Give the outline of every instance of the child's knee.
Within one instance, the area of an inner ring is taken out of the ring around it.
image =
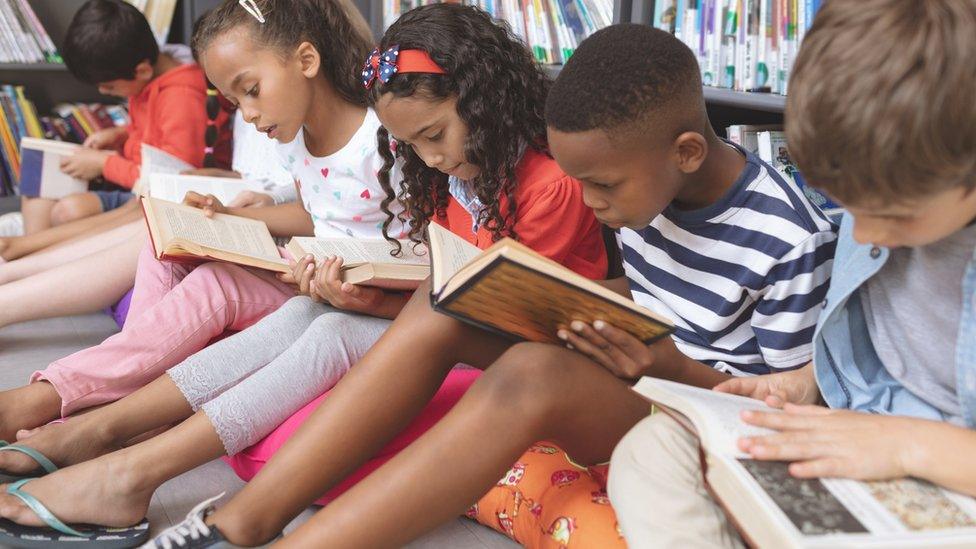
[[[69,196],[57,201],[51,210],[51,221],[55,226],[94,215],[101,212],[101,206],[97,197],[88,192]]]
[[[565,364],[559,348],[551,345],[532,343],[521,343],[511,347],[489,368],[476,385],[481,384],[483,388],[484,398],[491,400],[493,404],[501,409],[510,409],[516,411],[523,419],[541,419],[548,416],[564,403],[563,392],[559,389],[566,375]]]
[[[625,499],[637,479],[641,478],[645,472],[665,468],[669,462],[676,460],[697,462],[697,441],[685,428],[667,414],[659,413],[647,417],[639,422],[619,441],[612,454],[608,483],[608,491],[612,500]]]

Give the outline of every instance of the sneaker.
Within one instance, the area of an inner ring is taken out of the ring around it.
[[[227,541],[221,532],[214,526],[205,524],[205,518],[215,511],[214,503],[223,497],[223,493],[197,504],[187,515],[183,521],[163,531],[150,541],[143,545],[141,549],[229,549],[240,547]]]
[[[0,237],[10,237],[23,236],[24,232],[23,215],[19,212],[14,212],[3,215],[0,215]]]

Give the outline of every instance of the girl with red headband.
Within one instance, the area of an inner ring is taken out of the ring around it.
[[[386,160],[378,169],[384,219],[379,224],[385,237],[399,237],[407,217],[416,219],[406,235],[418,242],[428,221],[438,222],[483,248],[507,234],[590,277],[603,277],[607,262],[598,224],[583,203],[579,184],[565,175],[547,154],[542,108],[549,82],[519,43],[481,11],[457,6],[430,6],[394,25],[380,49],[353,76],[400,140],[393,154],[389,133],[381,127],[370,136],[370,150]],[[237,452],[274,417],[298,399],[310,400],[309,389],[323,390],[363,354],[389,323],[379,319],[328,312],[306,298],[296,298],[255,326],[192,357],[137,393],[65,424],[44,429],[23,443],[49,452],[61,465],[76,463],[109,450],[123,438],[191,416],[175,428],[145,442],[56,472],[24,488],[64,521],[123,526],[139,520],[155,487],[171,476],[226,452]],[[246,544],[268,541],[291,517],[330,487],[331,479],[302,478],[319,449],[305,447],[310,433],[322,443],[345,430],[319,430],[322,417],[317,416],[242,496],[216,512],[206,501],[181,526],[162,533],[159,544],[200,537]],[[467,348],[453,348],[452,337],[466,329],[430,311],[424,288],[407,306],[390,339],[371,360],[390,378],[377,388],[384,395],[387,381],[405,379],[410,403],[395,402],[391,410],[404,410],[393,422],[384,413],[374,434],[367,424],[361,444],[381,444],[429,401],[456,361],[478,362]],[[254,100],[283,92],[269,73],[290,67],[311,73],[301,55],[277,69],[270,63],[243,62],[265,78],[245,76],[249,71],[226,70],[218,56],[251,54],[230,47],[233,34],[226,4],[199,27],[196,42],[204,65],[217,85],[257,123],[273,125],[269,130],[283,140],[304,135],[288,114],[306,103],[300,89],[292,89],[294,101]],[[339,259],[309,268],[306,260],[298,261],[294,278],[302,289],[338,308],[379,316],[395,316],[406,298],[338,282]],[[244,2],[241,6],[256,19],[244,28],[306,20],[271,2]],[[481,48],[473,42],[436,47],[420,40],[432,28],[436,35],[456,37],[460,28],[471,28],[495,55],[481,62],[474,58]],[[282,338],[283,321],[327,316],[336,319],[310,337]],[[453,389],[441,393],[441,415],[477,375],[469,371],[453,375]],[[349,411],[353,424],[383,401],[367,394]],[[423,358],[415,372],[400,372],[403,348]],[[240,373],[241,363],[260,363],[247,378],[223,379],[225,372]],[[359,380],[338,403],[341,410],[362,390],[372,391]],[[33,513],[21,507],[8,516],[27,523],[39,522]],[[306,148],[318,117],[314,110],[304,125]],[[336,446],[337,458],[353,466],[373,453],[350,459]],[[304,356],[303,368],[280,369],[282,362],[297,363],[291,355]],[[220,203],[198,196],[198,205],[220,212]],[[324,348],[346,349],[343,357],[313,352]],[[125,434],[106,440],[94,436],[107,430]],[[289,391],[282,392],[283,371],[291,372]],[[207,42],[200,39],[215,25],[222,29]],[[492,87],[474,83],[484,69]],[[427,426],[437,418],[428,414],[418,421]],[[399,164],[403,165],[404,183],[396,183]],[[305,166],[317,160],[311,155],[297,161]],[[54,493],[52,486],[78,487]],[[108,477],[133,481],[104,483]],[[333,406],[324,406],[328,423]],[[346,471],[335,471],[335,480],[341,480]],[[346,54],[332,49],[333,60]],[[453,60],[445,52],[463,54]],[[329,105],[312,103],[325,112]]]

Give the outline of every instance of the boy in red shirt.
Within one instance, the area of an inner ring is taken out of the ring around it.
[[[84,148],[62,162],[61,169],[71,176],[89,180],[99,176],[127,190],[121,191],[94,191],[72,195],[59,200],[24,197],[22,203],[25,233],[29,234],[57,225],[117,208],[133,197],[131,190],[140,177],[141,144],[146,143],[163,150],[197,167],[201,167],[206,152],[205,133],[207,126],[207,88],[204,74],[197,65],[184,63],[166,50],[161,51],[145,17],[134,7],[120,0],[90,0],[83,5],[75,15],[67,31],[62,53],[68,68],[77,79],[97,85],[100,93],[128,99],[131,123],[127,126],[100,130],[86,139]],[[217,163],[229,161],[229,132],[217,131],[223,137],[213,148]],[[230,119],[225,112],[219,110],[215,122],[218,129],[226,129]]]

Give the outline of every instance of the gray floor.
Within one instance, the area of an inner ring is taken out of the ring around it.
[[[0,329],[0,389],[12,388],[25,383],[30,373],[54,360],[80,349],[97,344],[114,331],[114,323],[105,315],[77,316],[25,323]],[[154,532],[181,520],[198,501],[226,490],[228,498],[244,486],[230,468],[220,461],[215,461],[172,480],[162,486],[154,496],[149,513]],[[466,519],[458,518],[411,544],[410,548],[473,548],[512,548],[518,546],[500,534]],[[288,527],[293,528],[308,519],[315,510],[309,508]]]

